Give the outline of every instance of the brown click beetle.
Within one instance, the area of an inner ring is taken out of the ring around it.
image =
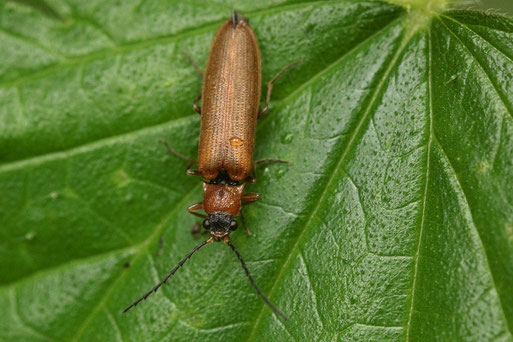
[[[194,253],[207,244],[216,241],[224,241],[236,254],[251,284],[259,295],[279,317],[286,320],[286,316],[275,307],[263,294],[254,281],[242,257],[230,240],[230,233],[239,227],[235,218],[240,214],[241,205],[252,203],[259,199],[259,195],[255,193],[243,194],[245,183],[254,183],[256,179],[255,169],[257,164],[265,162],[286,162],[274,159],[268,159],[253,161],[253,154],[257,119],[268,111],[273,83],[286,71],[300,62],[292,63],[280,71],[267,85],[267,95],[264,108],[259,111],[261,82],[261,60],[257,41],[247,19],[234,10],[232,17],[223,24],[217,32],[212,43],[203,80],[202,93],[194,102],[194,108],[201,116],[201,126],[197,170],[191,170],[194,160],[175,151],[162,139],[170,153],[188,161],[187,174],[203,177],[203,201],[189,206],[188,210],[191,214],[204,218],[203,226],[211,236],[198,245],[177,264],[158,284],[122,312],[126,312],[160,288]],[[201,97],[202,107],[195,106]],[[207,215],[196,212],[203,209]]]

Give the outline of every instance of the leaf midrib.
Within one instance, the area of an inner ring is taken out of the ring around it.
[[[409,341],[410,337],[411,325],[414,311],[415,293],[417,280],[419,260],[421,246],[424,229],[427,197],[429,180],[431,151],[431,146],[433,139],[433,122],[432,99],[432,43],[431,30],[428,30],[427,34],[428,38],[428,76],[428,94],[429,100],[428,104],[429,108],[428,110],[429,116],[429,134],[426,155],[426,163],[425,182],[423,198],[423,202],[421,216],[421,222],[418,237],[416,252],[414,258],[414,268],[411,293],[410,306],[408,315],[408,319],[406,327],[405,341]]]
[[[268,297],[271,298],[284,274],[287,269],[298,246],[308,228],[328,193],[327,189],[330,188],[336,176],[341,169],[342,165],[352,148],[356,138],[360,136],[360,132],[362,128],[371,116],[371,110],[375,102],[379,98],[380,91],[391,72],[395,66],[401,54],[406,46],[413,36],[411,33],[407,38],[402,41],[400,45],[396,50],[387,68],[384,73],[382,78],[376,87],[366,108],[362,116],[351,135],[350,139],[342,153],[321,194],[306,222],[300,231],[296,240],[282,266],[279,273],[274,279],[271,289],[268,293]],[[265,308],[265,304],[260,304],[260,310],[254,325],[248,336],[247,341],[251,341],[253,339],[259,325],[260,325],[263,314]],[[376,32],[376,33],[360,43],[356,48],[376,35],[395,25],[400,18],[393,21]]]

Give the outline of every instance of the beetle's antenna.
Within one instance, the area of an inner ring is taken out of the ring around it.
[[[250,274],[246,264],[242,257],[234,245],[228,240],[226,242],[231,248],[237,256],[241,263],[242,267],[244,270],[252,286],[253,286],[257,293],[272,310],[281,318],[285,321],[287,320],[287,317],[273,304],[270,301],[261,291]]]
[[[235,10],[233,10],[232,13],[232,18],[233,27],[236,28],[239,22],[243,21],[249,24],[249,20],[241,14]]]
[[[158,290],[183,264],[197,251],[207,244],[213,242],[213,236],[198,245],[181,260],[163,279],[149,291],[125,309],[124,308],[123,313],[127,312],[129,310],[143,300],[147,299],[150,295]]]

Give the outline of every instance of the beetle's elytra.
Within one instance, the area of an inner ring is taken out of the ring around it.
[[[247,21],[239,15],[234,15],[232,20],[228,20],[221,27],[214,38],[210,52],[204,77],[202,91],[201,127],[198,158],[198,170],[205,179],[214,180],[218,175],[220,170],[224,168],[229,178],[234,181],[243,181],[248,177],[253,165],[253,151],[257,119],[259,108],[261,80],[261,70],[260,53],[256,39]],[[237,24],[233,24],[233,20],[239,20]]]
[[[188,254],[153,288],[123,311],[126,312],[160,288],[197,250],[214,241],[224,241],[236,254],[251,284],[259,295],[277,315],[286,321],[286,316],[277,309],[262,293],[252,278],[242,257],[230,240],[229,236],[238,226],[236,218],[239,214],[244,224],[240,206],[258,201],[259,195],[255,193],[243,194],[245,184],[255,182],[256,178],[255,168],[261,162],[284,162],[276,159],[266,159],[253,162],[253,152],[257,119],[267,111],[273,84],[285,71],[298,63],[293,63],[286,67],[267,84],[267,96],[264,108],[259,111],[261,79],[261,60],[257,41],[247,19],[234,10],[231,18],[221,25],[212,42],[204,76],[201,96],[195,101],[194,108],[201,116],[201,125],[197,169],[192,171],[193,160],[175,151],[163,140],[170,153],[188,161],[187,174],[203,177],[203,201],[189,206],[188,211],[192,214],[203,218],[203,226],[210,235],[208,239],[199,244]],[[196,101],[202,98],[202,108],[196,107]],[[202,209],[206,214],[199,213]]]

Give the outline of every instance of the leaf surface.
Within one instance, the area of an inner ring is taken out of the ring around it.
[[[0,341],[420,341],[513,341],[513,142],[513,20],[501,16],[465,11],[447,11],[436,15],[375,1],[238,1],[230,5],[220,1],[49,1],[0,2],[0,303]],[[261,200],[243,210],[254,237],[247,237],[242,229],[231,236],[262,290],[290,319],[281,322],[252,290],[234,254],[222,243],[210,245],[194,256],[162,289],[125,315],[121,311],[161,279],[197,243],[188,232],[195,220],[184,208],[201,199],[201,181],[185,176],[185,162],[167,153],[159,140],[165,137],[175,149],[190,157],[196,154],[200,120],[190,107],[202,84],[182,51],[204,66],[212,36],[234,6],[250,19],[261,48],[264,81],[270,80],[282,67],[304,57],[304,63],[289,72],[275,84],[271,112],[258,122],[255,159],[278,158],[293,163],[260,166],[258,182],[247,189],[261,194]]]

